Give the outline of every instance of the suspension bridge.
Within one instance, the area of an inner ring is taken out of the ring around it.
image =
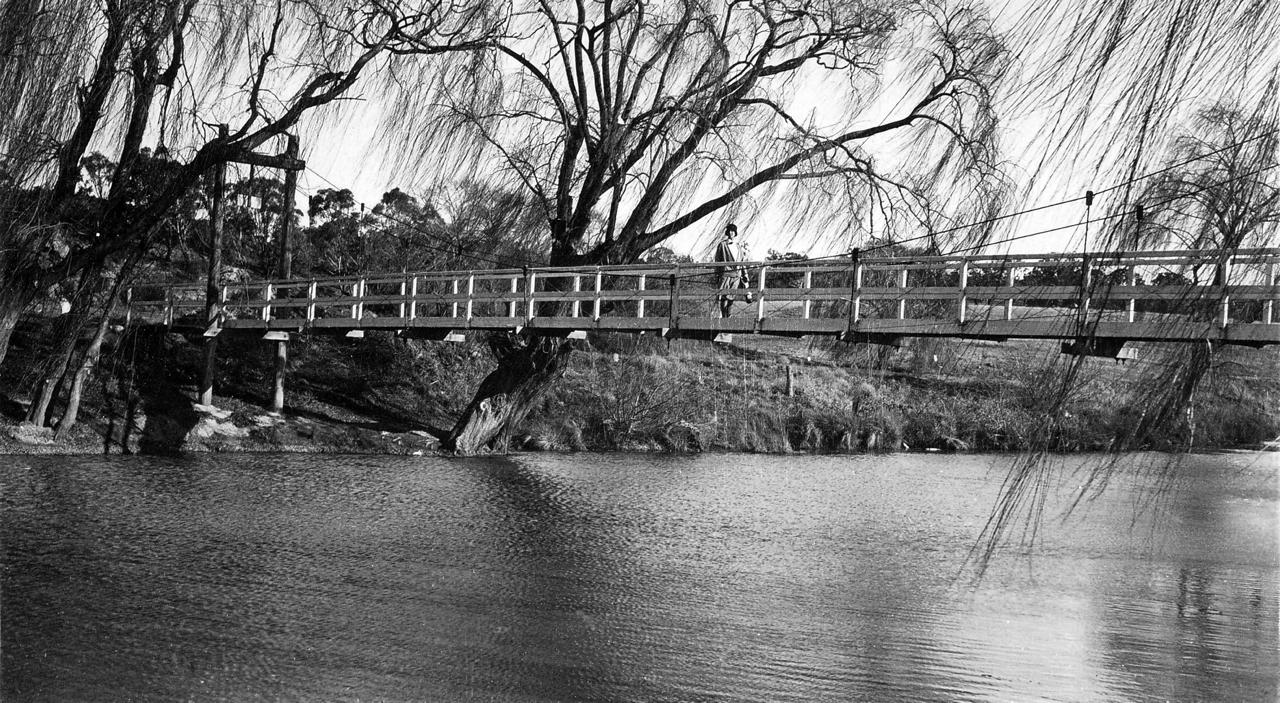
[[[392,331],[408,337],[455,341],[469,331],[499,331],[578,338],[593,330],[662,335],[667,338],[722,339],[731,334],[822,335],[858,342],[891,343],[905,337],[946,337],[983,340],[1032,339],[1089,340],[1089,350],[1115,356],[1127,341],[1208,342],[1257,346],[1280,343],[1275,303],[1280,297],[1280,248],[1226,251],[1144,251],[1115,254],[842,257],[811,260],[406,272],[339,277],[231,282],[218,286],[212,300],[204,283],[137,284],[126,292],[125,324],[152,324],[209,337],[234,332],[282,342],[297,334],[333,334],[358,337],[371,330]],[[730,266],[747,273],[745,288],[721,289],[716,283]],[[731,314],[723,315],[721,302],[733,299]],[[1029,280],[1033,271],[1050,284]]]

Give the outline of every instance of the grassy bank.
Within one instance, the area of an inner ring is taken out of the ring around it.
[[[740,335],[730,345],[624,336],[596,336],[575,353],[566,375],[510,440],[510,449],[579,450],[813,452],[926,450],[1001,451],[1043,446],[1058,451],[1100,450],[1140,420],[1144,388],[1169,359],[1155,346],[1139,348],[1139,359],[1123,367],[1110,359],[1085,359],[1066,401],[1054,402],[1071,358],[1060,354],[1056,343],[910,341],[899,347],[812,344],[803,341]],[[15,391],[5,403],[0,452],[203,451],[300,451],[431,452],[493,362],[484,343],[454,344],[407,340],[376,332],[361,340],[307,336],[292,343],[285,416],[269,416],[273,344],[231,336],[221,341],[216,409],[192,404],[201,356],[196,341],[157,332],[116,338],[95,373],[81,427],[66,442],[54,443],[50,430],[19,424],[31,379],[11,375],[0,380]],[[1160,428],[1146,444],[1150,449],[1252,447],[1280,435],[1280,384],[1276,351],[1227,348],[1218,351],[1209,381],[1195,396],[1192,413]],[[31,329],[17,353],[39,356],[39,329]]]

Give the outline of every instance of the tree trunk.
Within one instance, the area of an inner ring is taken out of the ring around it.
[[[48,414],[55,398],[59,397],[67,382],[67,371],[71,366],[80,333],[88,318],[82,296],[87,297],[85,289],[81,286],[81,294],[76,296],[77,304],[59,319],[54,330],[57,348],[49,357],[50,361],[44,370],[33,401],[27,416],[27,421],[39,427],[45,426]]]
[[[25,301],[17,301],[0,292],[0,366],[3,364],[9,345],[11,336],[19,317],[25,306]]]
[[[110,322],[110,316],[111,304],[99,322],[93,338],[88,347],[84,352],[70,386],[66,407],[61,418],[58,423],[54,437],[55,441],[62,441],[67,437],[77,421],[80,402],[84,383],[88,376],[92,367],[96,362]]]
[[[5,256],[4,248],[13,245],[13,241],[7,240],[0,232],[0,366],[3,366],[11,340],[12,334],[22,314],[36,297],[37,290],[28,277],[16,275]]]
[[[38,394],[28,413],[27,421],[42,428],[46,423],[48,411],[52,404],[53,399],[59,392],[66,372],[70,365],[76,340],[75,336],[68,336],[64,341],[64,346],[53,364],[46,372],[38,387]]]
[[[498,359],[498,367],[483,380],[476,394],[443,443],[444,448],[461,455],[470,455],[500,446],[513,429],[520,424],[554,382],[565,372],[573,348],[570,344],[554,338],[543,337],[521,338],[513,335],[492,338],[491,344]]]

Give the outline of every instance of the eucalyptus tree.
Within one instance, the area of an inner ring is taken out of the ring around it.
[[[570,2],[511,0],[506,30],[486,43],[468,80],[429,100],[402,90],[391,115],[438,114],[443,118],[395,146],[407,165],[431,163],[448,173],[495,162],[507,183],[522,188],[548,223],[541,241],[551,266],[637,262],[645,251],[692,227],[709,227],[770,202],[786,202],[793,224],[843,233],[878,219],[877,230],[967,213],[992,213],[1001,206],[1004,184],[998,170],[993,91],[1008,67],[1008,54],[981,10],[964,4],[905,1],[796,0],[751,2],[694,0]],[[554,340],[493,337],[498,363],[446,440],[459,453],[479,451],[518,423],[563,369],[569,347]]]
[[[173,208],[215,165],[240,158],[297,126],[304,116],[349,94],[360,75],[384,68],[394,59],[396,44],[411,36],[417,54],[441,54],[470,45],[502,23],[485,1],[425,3],[416,13],[391,17],[376,3],[333,3],[286,0],[5,0],[0,13],[0,106],[7,123],[0,135],[0,210],[0,363],[17,317],[38,294],[79,271],[124,257],[129,250],[146,246]],[[82,163],[91,146],[116,163],[105,194],[85,207],[76,206]],[[171,163],[163,182],[145,191],[128,188],[144,144],[152,140]],[[212,126],[219,122],[232,125],[225,136],[217,136]]]
[[[0,9],[0,106],[8,121],[0,136],[0,211],[0,364],[4,361],[16,319],[32,301],[56,284],[73,278],[92,283],[73,303],[76,324],[60,326],[62,337],[32,409],[40,423],[58,391],[70,390],[57,434],[65,436],[76,418],[80,388],[100,348],[117,291],[183,201],[216,166],[243,158],[299,125],[305,116],[349,94],[362,74],[386,68],[394,59],[397,43],[412,37],[415,54],[450,54],[501,26],[504,18],[493,15],[486,1],[426,3],[412,15],[390,16],[376,3],[231,0],[7,0]],[[97,320],[92,341],[75,356],[80,326]],[[92,195],[79,188],[83,169],[95,180]],[[213,130],[217,123],[231,124],[225,132]]]

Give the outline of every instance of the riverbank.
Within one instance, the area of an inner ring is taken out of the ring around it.
[[[624,336],[595,336],[574,354],[568,372],[509,440],[510,449],[569,451],[887,452],[909,450],[962,451],[1014,451],[1043,446],[1054,451],[1103,450],[1141,417],[1141,388],[1166,362],[1157,348],[1139,346],[1139,359],[1123,366],[1110,359],[1086,358],[1072,394],[1056,405],[1053,390],[1070,363],[1054,343],[1019,342],[997,343],[910,340],[901,347],[827,345],[739,334],[730,344]],[[430,453],[493,363],[483,342],[424,342],[371,332],[365,339],[305,337],[292,343],[286,410],[280,417],[268,414],[274,346],[258,340],[228,338],[220,341],[220,374],[213,408],[193,403],[201,355],[196,341],[156,331],[116,339],[97,368],[77,430],[63,442],[54,442],[52,430],[20,423],[28,398],[17,392],[5,402],[0,453],[196,452],[221,451]],[[1211,383],[1196,396],[1191,416],[1152,435],[1147,448],[1255,448],[1280,434],[1280,358],[1274,350],[1219,349]],[[22,387],[21,379],[5,378],[5,388]],[[25,345],[26,354],[38,354],[38,344]]]

